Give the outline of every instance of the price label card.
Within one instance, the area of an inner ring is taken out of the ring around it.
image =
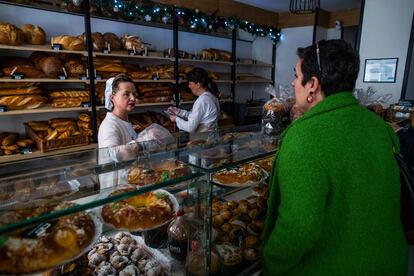
[[[68,77],[64,75],[58,75],[58,79],[63,80],[68,79]]]
[[[152,80],[159,80],[159,75],[157,74],[153,74],[152,76]]]
[[[26,148],[21,148],[20,151],[21,154],[31,154],[32,152],[32,148],[30,147],[24,147]]]
[[[101,51],[105,54],[109,54],[112,52],[107,48],[105,48]]]
[[[137,53],[132,50],[128,50],[128,55],[132,56],[137,55],[135,54]]]
[[[79,79],[83,80],[87,80],[88,79],[86,75],[84,74],[80,74],[79,77]]]
[[[63,48],[61,44],[54,44],[50,46],[52,47],[51,48],[54,50],[62,50]]]
[[[84,107],[91,107],[92,106],[91,102],[83,102],[82,105]]]
[[[6,112],[7,110],[7,106],[4,105],[0,105],[0,112]]]
[[[14,72],[11,76],[12,79],[21,80],[19,79],[24,79],[25,77],[26,76],[22,73],[18,72]]]
[[[95,78],[97,79],[95,80],[102,80],[102,75],[98,74],[97,74]]]

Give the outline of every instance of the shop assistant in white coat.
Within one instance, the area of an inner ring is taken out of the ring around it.
[[[176,123],[179,129],[190,133],[192,137],[208,132],[210,133],[216,131],[218,127],[218,120],[220,113],[220,107],[218,99],[216,96],[218,93],[217,85],[210,79],[207,72],[201,68],[193,68],[187,75],[188,86],[193,94],[198,97],[193,106],[192,110],[188,111],[174,107],[169,107],[168,111],[170,114],[170,120]]]

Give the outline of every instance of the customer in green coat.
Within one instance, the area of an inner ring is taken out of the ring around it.
[[[306,112],[286,129],[281,138],[274,168],[271,176],[268,209],[263,240],[263,269],[265,275],[381,275],[407,275],[408,267],[408,248],[400,221],[400,184],[398,167],[393,155],[400,150],[398,140],[392,129],[377,116],[359,104],[352,94],[359,69],[359,58],[350,45],[342,40],[329,40],[304,48],[299,48],[297,53],[299,58],[295,67],[295,78],[293,82],[296,98],[296,104]]]

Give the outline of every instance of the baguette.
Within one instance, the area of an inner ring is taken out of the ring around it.
[[[27,95],[29,96],[10,96],[0,97],[0,105],[6,105],[8,109],[12,110],[21,109],[34,109],[39,107],[43,104],[47,102],[47,99],[43,97],[39,96],[31,96]]]
[[[54,129],[60,134],[61,133],[63,133],[69,130],[72,131],[77,130],[77,126],[75,125],[70,125],[68,126],[58,126]]]
[[[108,63],[110,64],[96,65],[95,67],[96,71],[101,72],[107,72],[122,73],[126,73],[127,71],[127,69],[123,66],[121,64],[113,63]]]
[[[52,107],[57,108],[80,107],[82,103],[83,102],[87,101],[88,98],[57,98],[52,100]]]
[[[77,124],[79,128],[85,129],[89,129],[91,128],[91,124],[89,122],[85,122],[81,120],[78,120]]]
[[[14,143],[16,140],[18,136],[17,134],[13,133],[11,134],[10,134],[3,139],[1,144],[3,145],[1,146],[8,146]]]
[[[82,97],[84,98],[89,97],[89,91],[73,90],[70,90],[66,91],[56,91],[51,93],[50,96],[52,98],[64,98],[62,97],[71,98],[75,98]]]
[[[55,130],[51,133],[49,134],[44,138],[47,140],[52,140],[57,138],[58,136],[58,132],[59,131]]]
[[[30,146],[34,144],[34,141],[30,139],[20,139],[16,141],[16,145],[18,145],[20,147],[26,147]]]
[[[4,88],[0,89],[0,96],[11,95],[22,95],[37,94],[41,94],[42,92],[43,91],[39,88],[35,86],[31,86],[33,87],[19,88]]]
[[[80,121],[87,122],[88,124],[91,120],[91,118],[89,114],[85,113],[80,113],[78,117]]]
[[[65,131],[58,136],[57,139],[63,139],[67,138],[71,136],[71,132],[72,132],[71,130],[67,130]]]
[[[72,136],[78,136],[83,134],[79,131],[77,130],[72,132]]]

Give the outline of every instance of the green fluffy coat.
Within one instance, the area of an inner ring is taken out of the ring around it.
[[[271,177],[268,209],[263,240],[263,267],[265,275],[407,275],[408,265],[408,248],[400,221],[400,185],[398,168],[394,158],[394,151],[399,152],[399,143],[392,129],[376,115],[359,104],[350,92],[343,92],[328,97],[311,109],[286,129],[282,136]]]

